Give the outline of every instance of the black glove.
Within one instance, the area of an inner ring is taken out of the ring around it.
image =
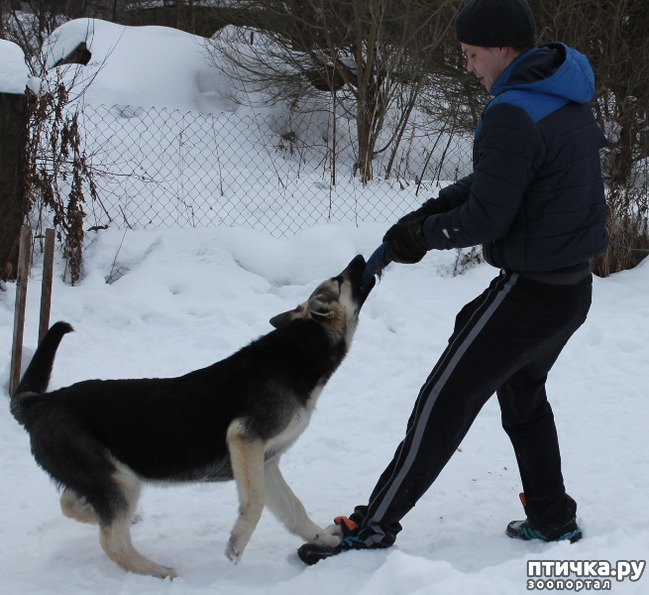
[[[399,263],[408,264],[413,264],[419,262],[430,248],[424,237],[423,228],[423,224],[427,216],[423,216],[412,220],[401,220],[391,227],[383,237],[383,241],[387,243],[386,256],[386,260]]]

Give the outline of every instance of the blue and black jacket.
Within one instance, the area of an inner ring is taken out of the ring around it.
[[[594,75],[587,57],[562,43],[552,43],[531,49],[516,59],[495,82],[491,90],[493,97],[483,113],[474,139],[474,173],[441,190],[437,201],[446,212],[428,217],[424,224],[424,236],[432,248],[445,249],[482,245],[485,259],[495,267],[522,272],[549,272],[586,264],[591,257],[601,254],[607,248],[608,236],[605,225],[606,207],[599,152],[606,142],[588,103],[594,95]]]

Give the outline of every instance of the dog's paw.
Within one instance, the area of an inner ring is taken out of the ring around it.
[[[340,526],[334,524],[324,528],[320,529],[311,541],[313,543],[324,545],[330,547],[334,547],[340,544],[342,537],[342,531]]]
[[[333,523],[322,530],[328,535],[336,536],[340,539],[342,539],[343,534],[342,529],[342,527],[338,524]]]
[[[161,565],[156,565],[155,570],[151,574],[156,577],[163,579],[167,579],[172,580],[178,577],[177,572],[173,568]]]
[[[234,543],[234,539],[230,538],[227,546],[225,552],[226,557],[234,564],[238,564],[241,554],[241,553]]]

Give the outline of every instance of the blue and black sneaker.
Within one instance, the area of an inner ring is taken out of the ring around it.
[[[575,516],[576,510],[576,503],[568,496],[565,497],[566,511],[564,515],[549,522],[544,522],[541,518],[537,523],[529,517],[533,514],[527,505],[524,493],[519,495],[528,516],[525,520],[519,520],[510,522],[507,526],[506,533],[509,537],[527,541],[537,539],[547,542],[564,541],[568,541],[573,544],[582,538],[582,532],[577,524]]]
[[[352,550],[383,549],[388,547],[392,544],[385,544],[381,542],[375,542],[369,545],[359,537],[360,527],[352,520],[343,516],[334,518],[334,522],[341,527],[342,535],[342,539],[340,544],[334,547],[313,543],[307,543],[302,545],[297,552],[298,556],[302,562],[308,565],[313,565],[322,560]]]
[[[548,542],[561,541],[569,541],[574,544],[582,538],[582,533],[575,520],[560,526],[541,529],[536,529],[531,526],[528,519],[513,521],[508,524],[506,529],[506,533],[509,537],[529,541],[529,540],[538,539]]]

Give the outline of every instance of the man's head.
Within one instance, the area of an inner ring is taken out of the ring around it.
[[[457,15],[455,22],[456,35],[467,58],[467,70],[475,74],[488,91],[511,62],[525,50],[534,45],[535,22],[527,0],[470,0]]]

